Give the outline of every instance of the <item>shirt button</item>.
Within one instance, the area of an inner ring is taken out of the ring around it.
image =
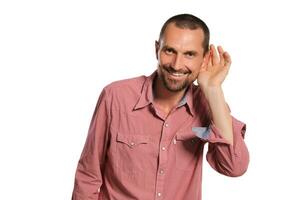
[[[159,197],[162,195],[159,191],[157,194],[158,198]]]
[[[132,142],[130,144],[131,146],[135,146],[133,145],[136,143]]]
[[[162,147],[162,150],[165,151],[167,149],[164,147]]]
[[[164,174],[164,170],[160,170],[160,174]]]
[[[168,127],[170,125],[167,123],[165,123],[165,127]]]

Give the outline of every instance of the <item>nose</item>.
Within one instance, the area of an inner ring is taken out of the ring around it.
[[[183,57],[181,55],[177,54],[174,58],[173,61],[173,65],[172,65],[175,70],[179,70],[179,69],[183,68]]]

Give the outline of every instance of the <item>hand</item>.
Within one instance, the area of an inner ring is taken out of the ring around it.
[[[231,59],[229,54],[223,50],[221,46],[217,46],[218,52],[218,54],[214,45],[210,45],[210,49],[208,53],[205,55],[204,60],[201,66],[200,71],[197,78],[198,85],[203,89],[206,89],[210,87],[217,87],[221,86],[227,75],[231,64]]]

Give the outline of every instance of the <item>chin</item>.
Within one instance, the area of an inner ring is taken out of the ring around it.
[[[166,89],[172,92],[179,92],[185,90],[189,85],[187,81],[185,81],[179,84],[175,84],[169,83],[172,81],[168,80],[165,80],[163,77],[163,83]]]

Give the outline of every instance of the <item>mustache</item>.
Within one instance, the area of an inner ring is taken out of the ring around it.
[[[174,69],[174,67],[170,64],[165,64],[160,66],[166,71],[170,73],[182,73],[184,74],[191,73],[191,71],[187,69],[188,70],[178,70]]]

